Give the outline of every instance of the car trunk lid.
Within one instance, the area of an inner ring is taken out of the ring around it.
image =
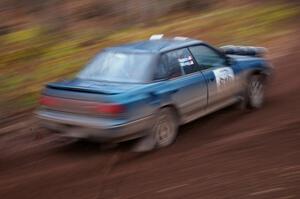
[[[74,80],[51,83],[47,85],[40,100],[40,105],[45,109],[50,111],[69,112],[67,113],[82,114],[108,116],[119,116],[123,115],[126,110],[126,105],[121,103],[118,99],[120,94],[132,89],[138,88],[142,85],[136,84],[110,83],[108,82],[98,82],[76,79]]]
[[[58,90],[74,91],[86,93],[93,93],[107,95],[114,95],[122,93],[134,88],[136,88],[140,86],[140,84],[124,83],[104,82],[100,82],[84,80],[76,79],[74,80],[50,83],[47,85],[47,88],[50,88]]]

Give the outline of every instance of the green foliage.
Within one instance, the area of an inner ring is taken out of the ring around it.
[[[24,42],[28,43],[32,41],[36,40],[37,37],[39,37],[42,31],[41,28],[37,27],[32,27],[30,28],[29,28],[21,30],[8,34],[3,37],[3,40],[8,43],[19,43]]]
[[[45,53],[43,54],[43,58],[47,60],[59,59],[60,58],[69,56],[79,52],[80,50],[76,41],[77,40],[66,40],[68,41],[64,41],[57,44],[49,47],[50,48],[45,49]]]

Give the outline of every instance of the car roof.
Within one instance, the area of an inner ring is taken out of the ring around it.
[[[112,47],[110,48],[106,48],[106,50],[111,51],[123,52],[132,53],[160,53],[172,50],[189,46],[203,43],[202,41],[188,38],[184,39],[168,38],[161,38],[163,39],[148,40],[140,41],[127,44],[119,46]]]

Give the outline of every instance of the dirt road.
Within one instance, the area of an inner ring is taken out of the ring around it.
[[[26,127],[16,132],[0,136],[0,199],[20,198],[24,199],[59,198],[85,199],[116,198],[164,198],[261,198],[280,199],[300,198],[300,82],[299,51],[292,51],[283,57],[275,57],[273,62],[276,67],[274,80],[268,92],[267,102],[264,108],[257,111],[246,113],[230,108],[223,110],[185,126],[180,129],[181,133],[176,143],[168,148],[144,154],[138,154],[130,152],[126,143],[115,149],[102,151],[97,144],[77,142],[70,142],[42,132],[42,138],[38,138]]]

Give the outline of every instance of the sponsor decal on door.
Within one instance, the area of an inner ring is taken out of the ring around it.
[[[235,76],[234,78],[234,73],[232,69],[233,68],[227,67],[222,67],[224,68],[219,68],[215,70],[213,70],[214,76],[215,74],[216,82],[218,90],[220,90],[233,83]]]

